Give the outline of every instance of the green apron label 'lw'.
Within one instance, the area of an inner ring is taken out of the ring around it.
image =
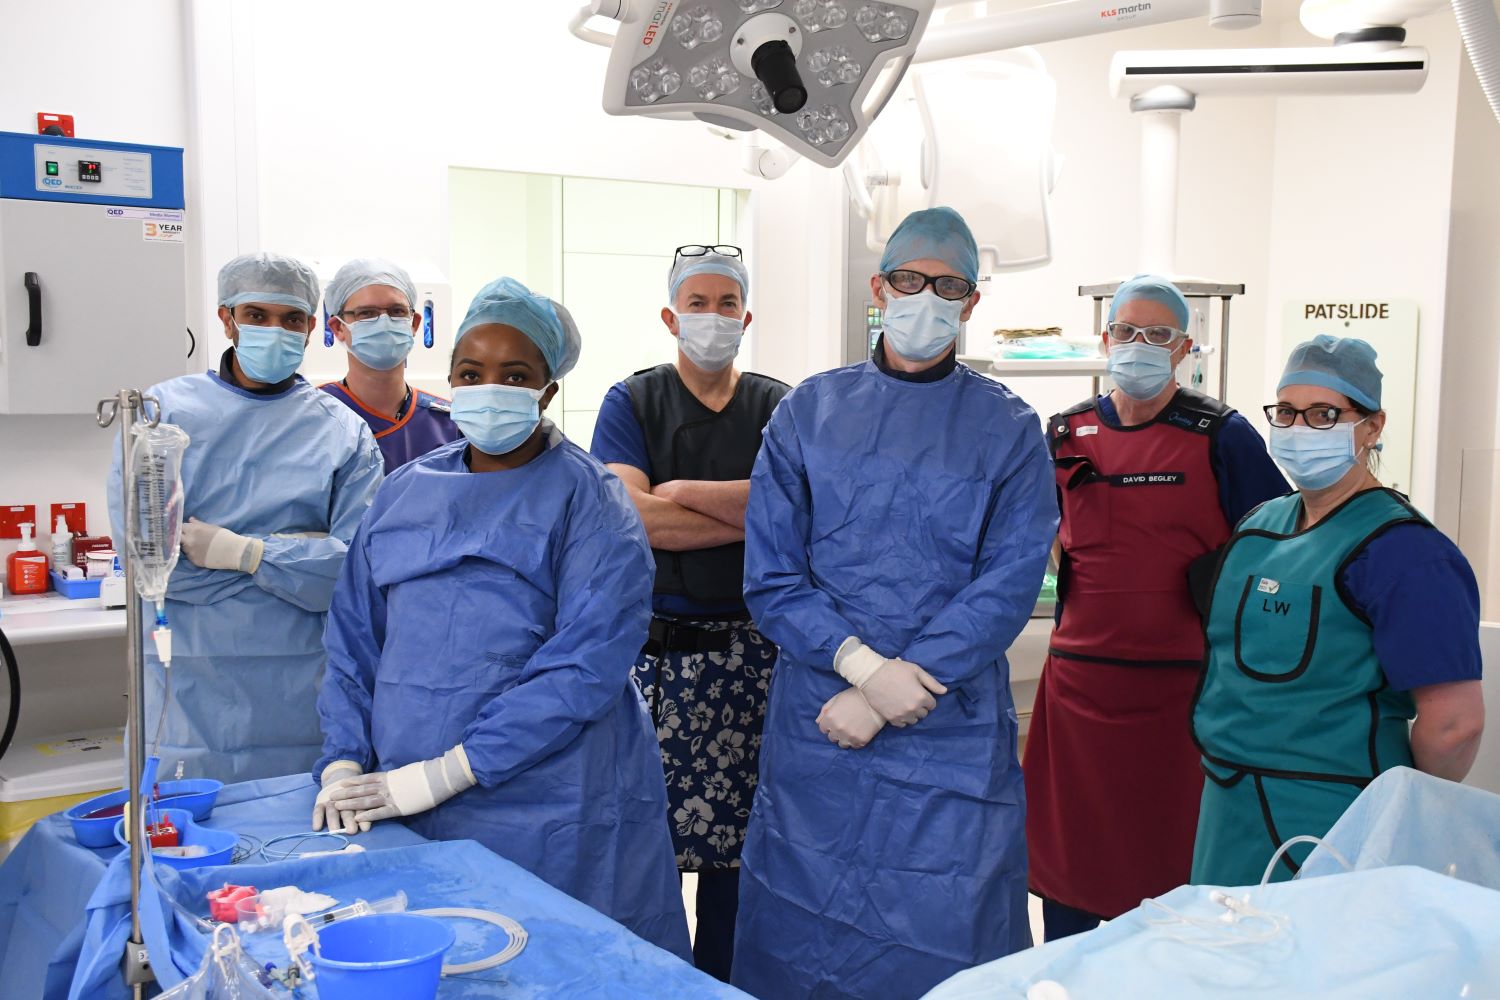
[[[1357,495],[1310,529],[1297,530],[1302,500],[1295,494],[1265,503],[1242,522],[1221,560],[1208,621],[1206,669],[1193,714],[1194,738],[1203,753],[1207,776],[1193,868],[1193,882],[1233,885],[1257,883],[1272,853],[1285,840],[1301,834],[1323,835],[1364,785],[1390,766],[1411,765],[1408,722],[1415,712],[1409,694],[1390,690],[1373,649],[1371,624],[1350,604],[1340,581],[1345,569],[1372,539],[1397,523],[1428,523],[1401,496],[1378,488]],[[1276,874],[1285,878],[1297,870],[1291,856]]]

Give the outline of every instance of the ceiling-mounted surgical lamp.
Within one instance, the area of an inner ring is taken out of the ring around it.
[[[1060,0],[1005,13],[928,27],[937,0],[593,0],[574,15],[569,28],[579,38],[611,48],[602,103],[608,114],[700,120],[729,129],[764,132],[788,146],[791,156],[755,155],[752,172],[778,177],[799,154],[828,167],[839,165],[860,140],[893,93],[911,63],[987,53],[1039,43],[1204,16],[1217,28],[1241,28],[1260,23],[1260,0]],[[613,35],[588,26],[591,17],[617,21]]]
[[[821,165],[834,166],[855,146],[900,81],[933,8],[934,0],[594,0],[573,18],[574,35],[611,46],[603,103],[608,114],[693,119],[741,131],[762,130]],[[614,35],[588,29],[584,22],[595,15],[619,22]]]

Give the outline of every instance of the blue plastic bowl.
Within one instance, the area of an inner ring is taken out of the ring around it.
[[[102,809],[124,805],[129,800],[130,794],[127,788],[92,798],[71,807],[64,813],[71,823],[77,842],[82,846],[96,849],[117,846],[113,830],[120,820],[120,816],[110,816],[92,819],[86,818],[89,814]]]
[[[207,854],[198,857],[182,858],[167,856],[153,852],[153,862],[181,870],[229,864],[239,836],[232,832],[208,829],[197,825],[192,819],[191,813],[187,809],[163,808],[157,812],[171,820],[180,832],[180,843],[185,846],[203,845],[207,850]],[[116,820],[114,838],[121,845],[128,845],[125,833],[125,819]]]
[[[195,821],[202,822],[212,814],[218,794],[225,783],[214,779],[180,779],[158,782],[158,801],[163,808],[177,808],[189,810]]]
[[[456,940],[453,928],[438,919],[409,913],[374,914],[342,920],[318,929],[319,946],[309,957],[315,969],[319,1000],[367,1000],[375,996],[384,1000],[434,1000],[438,991],[443,957]]]

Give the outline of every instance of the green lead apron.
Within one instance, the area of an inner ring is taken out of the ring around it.
[[[1295,494],[1267,502],[1242,521],[1220,561],[1207,626],[1208,654],[1193,714],[1193,729],[1206,775],[1192,869],[1192,883],[1232,886],[1257,884],[1276,849],[1288,838],[1305,834],[1323,836],[1365,785],[1386,768],[1411,764],[1408,723],[1415,711],[1409,695],[1389,689],[1374,651],[1371,624],[1348,601],[1340,581],[1344,570],[1373,538],[1396,523],[1428,523],[1395,492],[1375,488],[1357,495],[1310,529],[1298,531],[1301,497]],[[1311,845],[1297,845],[1277,866],[1273,879],[1291,878]]]

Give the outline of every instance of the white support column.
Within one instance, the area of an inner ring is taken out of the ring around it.
[[[1141,236],[1139,265],[1141,272],[1171,275],[1176,273],[1175,267],[1180,157],[1180,134],[1183,114],[1194,109],[1194,96],[1176,87],[1161,87],[1131,100],[1131,108],[1142,120],[1141,162],[1140,231]]]

